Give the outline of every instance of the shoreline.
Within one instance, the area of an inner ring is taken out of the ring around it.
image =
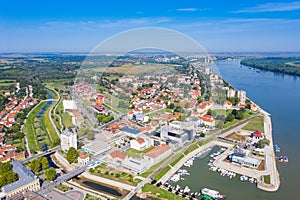
[[[265,147],[265,157],[264,155],[265,169],[262,171],[258,171],[254,169],[251,169],[229,163],[224,163],[224,154],[227,150],[223,153],[221,155],[217,156],[214,162],[214,166],[234,172],[238,174],[247,176],[252,177],[257,179],[257,188],[266,191],[270,192],[274,192],[278,190],[280,185],[280,176],[276,164],[275,153],[273,147],[272,128],[270,114],[265,111],[261,109],[259,113],[262,113],[264,117],[264,130],[266,138],[270,140],[270,144]],[[167,172],[158,182],[160,182],[163,184],[167,182],[170,178],[173,175],[182,167],[185,162],[202,151],[213,146],[220,146],[228,148],[231,148],[235,145],[214,139],[206,144],[198,148],[186,155]],[[270,175],[270,184],[265,184],[263,179],[264,175]],[[228,131],[227,135],[231,133]],[[225,157],[228,155],[226,153]]]

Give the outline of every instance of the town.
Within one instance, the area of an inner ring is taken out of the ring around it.
[[[269,191],[276,191],[279,186],[279,176],[276,166],[272,138],[271,120],[269,114],[248,98],[245,91],[236,89],[222,79],[212,67],[216,58],[200,56],[182,58],[176,55],[142,56],[134,55],[128,58],[116,60],[107,68],[96,68],[95,58],[84,62],[90,67],[81,66],[77,71],[76,80],[71,84],[48,83],[45,88],[47,98],[43,99],[36,98],[33,85],[22,86],[19,82],[8,81],[11,90],[3,90],[3,104],[0,116],[1,160],[1,198],[12,199],[33,196],[37,199],[73,199],[72,196],[102,199],[130,199],[135,195],[145,198],[159,194],[165,194],[165,198],[172,199],[176,196],[182,198],[196,199],[207,198],[204,189],[201,195],[199,191],[190,192],[187,185],[185,189],[175,186],[183,172],[182,166],[191,166],[195,158],[211,151],[214,146],[223,149],[212,156],[209,169],[232,177],[239,173],[241,180],[248,179],[256,183],[258,188]],[[2,173],[11,173],[8,179]],[[95,189],[99,186],[106,189]],[[72,65],[79,64],[69,61]],[[68,75],[74,72],[66,71]]]

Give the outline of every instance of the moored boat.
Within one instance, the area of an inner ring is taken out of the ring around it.
[[[280,148],[278,144],[275,144],[274,146],[275,152],[280,152]]]
[[[213,198],[214,199],[224,199],[225,197],[225,196],[220,194],[218,191],[206,188],[205,188],[201,189],[201,191],[202,196],[203,196],[207,195]]]

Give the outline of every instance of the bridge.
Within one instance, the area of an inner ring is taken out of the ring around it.
[[[146,179],[137,185],[136,188],[135,188],[128,193],[123,199],[124,200],[129,200],[143,187],[146,183],[150,183],[151,179],[150,178],[146,178]]]
[[[49,192],[54,189],[55,186],[61,184],[66,181],[71,179],[71,178],[75,177],[84,172],[87,168],[87,166],[82,166],[84,167],[81,167],[69,172],[66,174],[57,178],[56,180],[49,182],[44,183],[41,188],[38,192],[39,194],[43,195]]]
[[[29,157],[25,160],[24,159],[23,163],[32,161],[38,158],[54,153],[61,148],[59,147],[61,146],[57,146],[57,147],[50,149],[36,155]]]

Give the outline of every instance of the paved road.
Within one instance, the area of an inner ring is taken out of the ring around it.
[[[51,118],[51,114],[53,110],[53,108],[55,108],[57,106],[59,102],[61,97],[60,96],[58,92],[52,88],[46,86],[47,89],[48,87],[48,89],[53,91],[57,94],[58,98],[58,100],[55,100],[56,102],[54,106],[52,106],[48,114],[48,118],[49,118],[51,123],[55,130],[58,137],[60,138],[60,133],[55,124],[53,121],[52,116]]]

